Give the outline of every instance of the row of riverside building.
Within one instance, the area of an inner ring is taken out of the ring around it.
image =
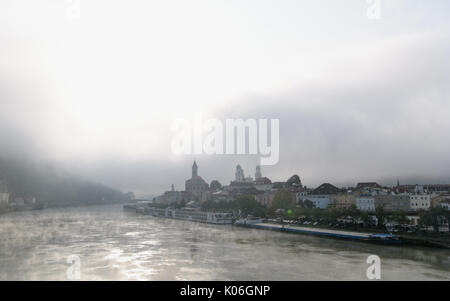
[[[175,191],[173,184],[171,190],[153,200],[158,203],[172,204],[183,201],[191,206],[198,207],[203,203],[209,201],[230,201],[241,195],[251,195],[260,203],[267,207],[271,207],[273,199],[278,191],[285,190],[291,193],[298,204],[307,200],[311,201],[314,207],[323,209],[334,208],[346,209],[354,205],[361,211],[374,212],[378,206],[382,206],[384,210],[388,212],[402,211],[413,213],[419,210],[426,210],[431,207],[440,206],[448,210],[450,202],[450,185],[400,185],[398,180],[395,187],[385,187],[373,182],[358,183],[355,187],[345,188],[339,188],[327,182],[314,189],[303,186],[299,177],[295,175],[291,179],[296,177],[296,181],[274,182],[262,175],[261,168],[257,165],[254,179],[250,176],[246,176],[241,166],[237,165],[234,179],[229,185],[223,186],[217,181],[212,181],[210,185],[198,174],[198,164],[194,161],[192,168],[192,177],[185,181],[185,191]]]
[[[0,205],[8,205],[9,203],[10,194],[9,193],[7,183],[1,180],[0,181]]]
[[[14,210],[26,208],[32,208],[36,203],[36,197],[26,197],[16,196],[9,190],[7,182],[4,180],[0,179],[0,205],[1,209]]]

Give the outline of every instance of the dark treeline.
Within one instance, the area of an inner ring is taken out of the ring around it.
[[[30,198],[35,197],[38,204],[48,206],[58,206],[81,205],[96,204],[116,202],[120,202],[126,200],[125,194],[118,190],[104,185],[83,180],[73,176],[57,167],[53,165],[29,160],[23,160],[0,157],[0,180],[7,183],[11,201],[16,197]]]

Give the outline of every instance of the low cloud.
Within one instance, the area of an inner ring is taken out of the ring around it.
[[[417,183],[450,182],[450,141],[447,137],[450,129],[450,56],[450,42],[448,36],[424,33],[380,39],[364,45],[349,44],[347,48],[331,51],[314,59],[317,69],[315,78],[299,80],[289,88],[270,93],[248,94],[214,106],[210,113],[216,118],[278,118],[280,122],[280,160],[278,165],[263,167],[263,175],[278,181],[285,180],[294,173],[299,174],[304,184],[313,188],[323,182],[330,182],[339,185],[353,185],[358,181],[376,181],[390,186],[400,177],[401,182]],[[190,168],[194,158],[199,162],[200,174],[209,182],[216,178],[225,185],[233,178],[235,165],[242,164],[246,174],[252,175],[259,158],[255,156],[175,156],[170,153],[170,121],[176,116],[159,114],[157,110],[159,100],[148,100],[156,111],[138,112],[132,126],[125,126],[133,117],[122,120],[108,119],[108,106],[99,120],[101,130],[95,131],[83,123],[83,110],[71,125],[80,131],[68,132],[64,126],[66,119],[71,119],[70,110],[58,111],[67,104],[63,98],[56,106],[54,101],[47,101],[44,87],[37,82],[16,78],[10,79],[4,71],[0,76],[0,138],[1,144],[0,155],[6,157],[25,157],[56,162],[73,173],[126,191],[131,190],[141,194],[157,194],[175,184],[177,189],[184,189],[184,181],[190,177]],[[147,133],[148,117],[156,115],[161,118]],[[95,124],[96,110],[91,110],[89,123]],[[101,146],[100,151],[92,152],[90,141]],[[71,149],[76,145],[76,151],[61,155],[61,150]],[[110,106],[127,107],[127,98],[120,103]],[[76,108],[77,103],[67,103],[68,107]],[[109,95],[114,95],[114,87],[110,87]],[[135,129],[141,131],[137,134],[126,129]],[[83,108],[89,109],[90,103],[85,102]],[[154,151],[146,153],[153,145]],[[128,133],[133,139],[126,139]]]

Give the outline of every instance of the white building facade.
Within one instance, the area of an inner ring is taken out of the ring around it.
[[[431,207],[431,203],[432,195],[428,194],[414,194],[410,195],[410,209],[416,211],[422,209],[427,210]]]
[[[362,211],[373,212],[375,211],[375,196],[374,196],[370,194],[362,194],[356,198],[356,208]]]
[[[326,209],[327,209],[331,202],[330,195],[308,195],[305,199],[309,200],[314,204],[315,208]]]
[[[450,201],[444,201],[440,203],[440,207],[446,209],[446,210],[450,210]]]
[[[298,191],[296,194],[296,202],[297,204],[307,199],[308,194],[307,190],[301,190],[303,191]]]

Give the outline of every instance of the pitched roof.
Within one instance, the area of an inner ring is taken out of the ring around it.
[[[197,184],[208,185],[204,179],[200,176],[196,176],[192,178],[185,181],[186,184]]]
[[[322,195],[335,194],[341,192],[342,190],[333,185],[328,183],[324,183],[315,189],[310,193],[313,195]]]
[[[381,188],[383,187],[375,182],[361,182],[357,184],[357,188],[359,189],[368,187],[371,188]]]
[[[266,177],[263,177],[256,179],[255,182],[256,185],[271,184],[272,183],[271,180]]]

